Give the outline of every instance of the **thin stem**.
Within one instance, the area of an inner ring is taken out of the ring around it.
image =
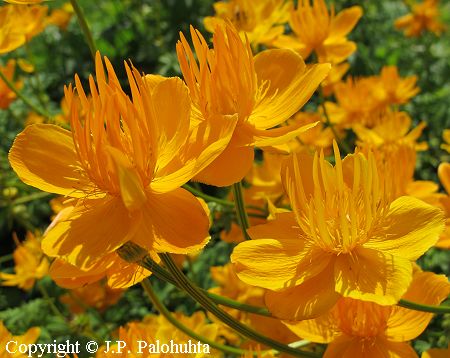
[[[65,321],[66,321],[66,318],[62,313],[57,307],[54,302],[53,298],[50,297],[47,291],[44,286],[40,281],[37,285],[38,289],[42,295],[45,300],[48,304],[51,310],[55,316],[59,316],[61,318]]]
[[[0,77],[7,86],[27,105],[35,112],[45,117],[50,119],[51,115],[43,109],[42,109],[31,102],[26,96],[22,94],[8,78],[0,71]]]
[[[235,204],[232,202],[227,200],[214,197],[204,193],[201,191],[187,184],[186,184],[182,186],[184,187],[183,188],[187,190],[196,196],[201,198],[205,200],[207,202],[214,202],[223,206],[232,207],[234,207]]]
[[[229,353],[237,355],[243,355],[251,352],[234,347],[218,343],[198,334],[186,326],[176,319],[162,303],[154,291],[150,282],[147,278],[141,282],[141,284],[144,290],[152,302],[155,307],[160,313],[162,315],[175,327],[187,335],[199,341],[225,353]]]
[[[330,119],[326,108],[325,101],[325,96],[324,98],[322,87],[319,87],[319,92],[321,105],[326,122],[327,126],[330,127],[333,134],[335,138],[338,143],[346,153],[351,153],[352,151],[349,147],[346,142],[341,139],[335,128],[334,123],[332,123]]]
[[[422,304],[402,299],[399,300],[398,306],[406,308],[417,311],[426,312],[437,314],[446,314],[450,313],[450,306],[445,305],[437,306]]]
[[[128,262],[136,263],[142,267],[147,269],[160,279],[173,285],[180,289],[181,288],[168,271],[159,265],[146,254],[145,250],[139,247],[138,245],[128,242],[121,247],[117,252],[121,258]],[[214,302],[218,304],[242,311],[256,314],[267,317],[272,317],[271,313],[264,307],[259,307],[239,302],[232,299],[215,294],[201,288],[198,288]]]
[[[6,255],[5,255],[1,257],[0,258],[0,264],[2,264],[9,261],[13,260],[13,254],[8,254]]]
[[[72,6],[77,16],[78,22],[80,26],[85,37],[85,39],[89,47],[91,54],[92,57],[95,61],[96,46],[91,32],[82,9],[79,5],[77,1],[78,0],[70,0]]]
[[[239,225],[240,226],[245,239],[249,240],[250,238],[246,230],[249,228],[249,223],[247,213],[245,209],[245,204],[242,189],[242,185],[239,181],[238,183],[233,184],[232,188],[233,190],[233,194],[234,198],[237,217]]]
[[[160,254],[160,256],[165,265],[174,278],[184,291],[220,320],[238,333],[247,338],[256,342],[261,343],[274,349],[280,352],[284,352],[296,357],[320,357],[316,353],[301,351],[262,335],[256,331],[240,322],[226,312],[221,309],[210,299],[196,286],[191,283],[173,261],[169,254]]]

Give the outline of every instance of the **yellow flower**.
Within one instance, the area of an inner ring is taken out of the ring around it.
[[[352,358],[356,357],[373,358],[385,357],[408,358],[419,357],[407,342],[417,337],[425,330],[433,315],[429,313],[416,311],[396,306],[381,306],[373,303],[360,301],[348,298],[341,298],[333,309],[326,314],[315,319],[294,323],[287,323],[289,328],[304,339],[319,343],[329,343],[323,358]],[[441,303],[450,293],[450,285],[446,277],[429,272],[416,272],[412,282],[404,298],[418,303],[435,305]]]
[[[45,254],[54,257],[60,257],[83,270],[93,267],[100,258],[113,252],[129,240],[153,252],[189,253],[201,249],[209,239],[209,220],[206,204],[180,187],[194,176],[219,155],[232,135],[233,126],[219,126],[207,131],[200,124],[191,131],[191,104],[187,88],[179,78],[166,78],[148,75],[142,78],[137,70],[126,67],[132,94],[132,100],[124,93],[109,61],[105,59],[108,72],[107,81],[100,55],[96,55],[97,86],[90,76],[91,98],[87,97],[78,77],[75,78],[77,94],[86,116],[80,120],[78,105],[71,85],[65,92],[71,112],[72,133],[58,126],[47,124],[37,124],[27,127],[16,139],[10,151],[9,158],[12,167],[23,181],[42,190],[78,199],[74,207],[55,220],[45,235],[42,245]]]
[[[242,42],[236,30],[230,23],[216,28],[213,37],[213,49],[209,49],[204,38],[197,30],[191,28],[191,35],[198,61],[196,61],[191,48],[181,33],[181,40],[177,44],[177,52],[182,72],[198,112],[202,113],[202,121],[209,123],[212,128],[227,120],[226,116],[238,116],[238,121],[232,139],[223,153],[195,179],[218,186],[226,186],[241,180],[250,169],[254,158],[254,146],[263,147],[284,143],[315,125],[302,126],[296,125],[273,128],[284,122],[304,105],[328,73],[330,68],[328,64],[315,65],[307,68],[300,56],[290,50],[270,50],[264,51],[253,57],[249,44]]]
[[[41,3],[49,0],[3,0],[6,2],[11,4],[26,5],[33,5]]]
[[[9,347],[8,345],[9,350],[18,350],[20,344],[28,345],[36,342],[39,337],[40,333],[40,327],[33,327],[28,330],[25,334],[18,336],[14,336],[9,332],[0,320],[0,358],[22,358],[29,357],[28,353],[23,354],[18,352],[12,354],[6,351],[6,346],[10,341],[17,342],[17,344],[10,343]]]
[[[443,132],[443,138],[445,143],[441,144],[441,148],[445,150],[449,153],[450,153],[450,129],[445,129]]]
[[[215,357],[221,357],[222,354],[210,348],[210,353],[204,353],[202,342],[196,353],[189,354],[184,352],[180,353],[153,353],[149,352],[151,345],[155,345],[159,343],[160,347],[164,344],[170,344],[171,341],[178,345],[188,344],[190,341],[197,346],[197,342],[182,332],[178,330],[162,316],[149,315],[141,322],[132,322],[120,328],[118,340],[125,342],[126,348],[121,356],[130,357],[141,357],[145,358],[154,357],[171,357],[175,358],[180,356],[200,358]],[[198,311],[189,317],[179,313],[172,314],[178,321],[198,334],[203,336],[213,341],[219,342],[220,338],[218,335],[218,325],[214,323],[207,323],[206,318],[204,313]],[[95,357],[98,358],[114,357],[118,355],[117,349],[110,349],[108,353],[104,353],[104,347],[100,347]],[[147,343],[147,348],[139,350],[139,346],[142,342]],[[126,351],[130,351],[127,355]]]
[[[446,225],[445,229],[436,245],[437,247],[446,249],[450,249],[450,188],[450,163],[441,163],[438,168],[438,173],[439,179],[447,194],[440,199],[440,206],[444,209],[446,216]]]
[[[358,138],[358,145],[363,147],[368,145],[372,148],[380,148],[384,151],[389,151],[401,146],[407,146],[417,150],[425,150],[429,148],[426,142],[417,143],[417,141],[426,125],[425,121],[412,128],[412,121],[410,117],[406,112],[396,111],[384,111],[373,117],[372,123],[374,123],[373,128],[368,128],[356,122],[352,127]]]
[[[264,306],[264,289],[258,287],[250,286],[243,282],[237,277],[232,264],[228,264],[224,266],[211,267],[211,275],[213,279],[219,286],[211,288],[210,292],[244,303],[256,306]],[[279,320],[224,307],[223,309],[243,323],[249,325],[262,334],[278,341],[285,343],[289,343],[295,341],[297,337],[284,326]],[[220,327],[220,333],[227,338],[227,340],[237,345],[240,341],[239,337],[227,327]],[[248,348],[250,342],[246,342],[243,347]]]
[[[294,34],[281,36],[273,42],[275,46],[281,48],[290,48],[296,50],[303,58],[307,58],[314,51],[317,55],[320,62],[327,62],[338,63],[348,58],[356,49],[356,44],[346,38],[348,34],[355,26],[362,15],[362,8],[358,6],[354,6],[344,10],[336,15],[333,6],[329,12],[324,0],[313,0],[312,5],[310,0],[299,0],[296,9],[291,11],[291,15],[289,23]]]
[[[15,265],[15,273],[13,274],[0,272],[1,285],[5,286],[16,286],[25,290],[30,290],[33,288],[35,281],[44,277],[48,272],[49,262],[42,252],[41,247],[41,241],[36,238],[32,233],[28,232],[27,235],[26,240],[21,243],[16,240],[18,247],[14,250],[13,257]]]
[[[102,280],[106,277],[108,286],[113,289],[127,288],[135,284],[140,282],[145,278],[151,275],[151,272],[134,263],[129,263],[120,258],[116,253],[111,253],[98,260],[90,269],[82,270],[75,266],[68,263],[61,259],[55,259],[50,267],[49,273],[56,284],[64,288],[73,289],[82,287]]]
[[[335,85],[341,82],[343,76],[346,74],[350,67],[350,64],[347,62],[343,62],[338,64],[333,65],[331,69],[329,74],[322,84],[322,88],[324,96],[330,96],[334,93],[335,89],[334,90]]]
[[[42,32],[45,26],[45,19],[48,9],[46,6],[36,5],[31,6],[11,5],[8,5],[0,7],[0,22],[2,25],[0,28],[0,54],[6,53],[12,51],[21,46],[26,42],[30,41],[32,37]]]
[[[382,68],[380,76],[378,77],[379,81],[379,85],[375,87],[375,95],[380,103],[384,103],[387,105],[393,104],[398,105],[405,104],[421,90],[416,86],[417,78],[415,75],[404,78],[399,77],[397,66],[386,66]]]
[[[403,196],[391,202],[383,190],[383,183],[378,174],[374,157],[371,153],[366,157],[360,151],[341,160],[337,144],[334,143],[336,166],[332,166],[325,160],[323,154],[298,154],[290,157],[282,171],[283,183],[291,202],[293,212],[278,214],[274,220],[262,225],[251,227],[248,232],[252,240],[237,244],[231,257],[239,278],[248,284],[268,289],[265,298],[266,306],[278,318],[295,320],[318,316],[333,306],[341,296],[386,305],[395,304],[406,291],[412,279],[412,263],[436,242],[444,227],[442,211],[412,197]]]
[[[11,103],[15,100],[17,96],[7,85],[1,78],[0,80],[0,109],[7,109]],[[16,61],[12,59],[10,59],[5,66],[0,66],[0,70],[3,74],[8,80],[13,81],[15,71]],[[14,84],[16,88],[20,89],[22,86],[22,81],[16,81]]]
[[[423,353],[422,354],[421,358],[448,358],[450,355],[450,343],[447,349],[430,349]]]
[[[430,31],[439,36],[445,29],[445,25],[440,22],[438,18],[439,16],[439,11],[438,6],[439,0],[426,0],[421,3],[414,4],[412,8],[412,12],[400,18],[395,21],[395,27],[398,29],[404,29],[405,36],[410,37],[418,37],[425,31]]]
[[[373,91],[378,82],[374,77],[360,78],[356,78],[348,77],[345,82],[341,82],[334,85],[334,93],[337,103],[331,102],[326,102],[325,106],[331,122],[342,128],[349,128],[355,123],[359,123],[368,126],[373,126],[373,118],[377,116],[379,109],[379,101],[374,95]]]
[[[74,314],[78,314],[85,311],[86,307],[91,307],[101,312],[110,306],[116,304],[121,297],[124,291],[121,289],[112,289],[103,282],[97,281],[96,282],[71,290],[69,294],[65,294],[60,297],[61,302],[69,306],[69,310]]]
[[[243,41],[247,37],[252,47],[256,48],[260,44],[268,45],[284,32],[284,24],[288,21],[290,11],[293,5],[292,1],[278,0],[261,0],[256,2],[249,0],[231,0],[227,1],[218,1],[213,4],[216,14],[214,17],[204,17],[204,24],[207,31],[213,33],[218,25],[223,25],[224,20],[230,20],[239,32]]]
[[[64,3],[61,7],[53,10],[46,20],[47,24],[51,24],[57,26],[63,30],[67,30],[66,29],[73,15],[74,11],[71,4],[69,3]]]

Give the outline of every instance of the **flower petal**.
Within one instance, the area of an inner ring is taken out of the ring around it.
[[[388,357],[391,358],[418,358],[418,356],[409,344],[405,343],[390,342],[380,337],[374,338],[370,341],[356,337],[351,337],[344,335],[337,339],[328,346],[323,358],[353,358],[357,357],[372,358]]]
[[[384,229],[372,237],[363,246],[367,248],[378,250],[414,261],[418,259],[423,253],[436,243],[440,235],[444,229],[444,223],[443,212],[439,209],[428,204],[416,198],[404,196],[397,199],[390,206],[389,211],[385,219],[380,225]]]
[[[295,287],[289,288],[287,290],[275,292],[268,290],[265,295],[265,303],[270,312],[278,318],[286,320],[301,320],[314,318],[324,314],[333,307],[341,296],[334,291],[333,264],[331,263],[317,275],[310,279]],[[319,261],[313,261],[318,263]]]
[[[129,236],[133,234],[133,221],[138,219],[138,217],[130,217],[129,211],[125,207],[120,198],[114,197],[107,197],[103,199],[87,200],[80,200],[70,213],[63,218],[57,221],[55,225],[48,230],[45,235],[42,242],[42,248],[45,254],[52,257],[62,257],[66,261],[82,270],[89,270],[95,265],[97,261],[107,254],[112,252],[129,240]]]
[[[450,163],[441,163],[438,168],[438,173],[439,179],[448,194],[450,194]]]
[[[329,72],[331,67],[329,64],[319,64],[310,66],[306,68],[304,61],[298,54],[291,50],[283,49],[265,50],[255,56],[255,69],[257,76],[258,84],[263,92],[260,98],[257,98],[254,109],[248,120],[253,125],[258,129],[265,129],[274,127],[287,120],[301,108],[310,98],[321,82],[325,79]]]
[[[204,247],[210,238],[208,233],[209,227],[209,219],[207,206],[186,190],[180,188],[168,193],[148,193],[148,199],[142,210],[142,219],[138,228],[132,239],[133,242],[151,251],[185,254],[197,251]]]
[[[336,284],[335,288],[342,296],[376,303],[380,305],[395,305],[406,291],[412,279],[412,265],[409,259],[395,256],[388,253],[360,247],[353,250],[351,254],[342,254],[337,257],[334,272]]]
[[[319,122],[310,123],[305,125],[297,122],[297,123],[268,130],[260,130],[256,129],[253,131],[254,139],[254,145],[260,147],[270,146],[283,144],[295,138],[301,134],[312,128],[316,126]]]
[[[293,332],[299,337],[301,337],[306,340],[317,343],[322,343],[326,344],[335,340],[335,338],[341,334],[335,315],[334,315],[331,310],[316,318],[307,320],[297,321],[284,321],[283,323]]]
[[[234,136],[224,151],[210,164],[195,177],[195,180],[211,185],[222,187],[231,185],[239,181],[250,171],[254,157],[254,150],[252,147],[240,146],[236,145]]]
[[[9,160],[12,167],[22,181],[29,185],[33,186],[44,191],[74,197],[82,197],[86,195],[83,191],[89,186],[89,182],[86,177],[79,174],[83,172],[79,165],[71,133],[68,131],[58,126],[49,124],[35,124],[26,127],[16,138],[9,154]]]
[[[389,340],[400,342],[412,340],[419,336],[426,328],[434,314],[412,310],[403,307],[395,306],[392,310],[391,314],[387,323],[386,335]],[[431,272],[416,272],[412,282],[403,298],[417,303],[429,305],[438,305],[450,295],[450,283],[445,275],[437,275]]]
[[[332,20],[330,32],[330,38],[338,38],[346,36],[356,25],[359,20],[363,14],[363,9],[359,6],[354,6],[343,10],[338,13],[336,17]]]
[[[236,178],[246,174],[253,160],[253,150],[241,147],[231,149],[233,135],[237,121],[237,116],[214,116],[206,121],[197,110],[191,114],[191,127],[188,142],[184,147],[178,150],[179,154],[165,168],[159,168],[151,185],[153,191],[160,192],[167,192],[176,189],[194,177],[199,181],[218,186],[225,186],[241,180]],[[243,164],[239,165],[235,164],[236,152],[239,152],[238,156],[243,159]],[[246,171],[242,175],[241,171]],[[229,163],[231,158],[233,162]],[[227,179],[229,175],[233,176]]]
[[[231,256],[231,260],[235,265],[235,270],[240,279],[248,284],[274,290],[281,290],[298,285],[307,279],[320,273],[331,259],[325,252],[312,248],[305,247],[305,241],[292,213],[281,213],[273,220],[263,225],[259,225],[249,228],[248,233],[253,240],[243,242],[236,246]]]

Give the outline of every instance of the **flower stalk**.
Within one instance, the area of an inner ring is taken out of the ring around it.
[[[188,294],[199,303],[207,310],[213,314],[219,319],[240,334],[247,338],[268,346],[280,352],[287,353],[295,357],[321,357],[315,353],[301,351],[283,344],[262,335],[238,321],[221,309],[197,287],[191,283],[173,261],[169,254],[159,254],[164,264],[173,276],[175,280],[181,287]]]
[[[95,60],[96,47],[95,42],[83,11],[76,0],[70,0],[70,2],[77,16],[78,22],[81,28],[84,35],[90,51],[92,58]]]
[[[234,198],[237,217],[239,225],[241,228],[243,235],[246,240],[250,240],[247,230],[249,227],[248,215],[245,209],[245,205],[241,182],[233,184],[232,189]]]

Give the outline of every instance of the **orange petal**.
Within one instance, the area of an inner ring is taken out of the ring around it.
[[[9,154],[9,160],[12,167],[22,181],[41,190],[72,197],[81,197],[85,196],[89,183],[87,176],[83,176],[84,171],[79,165],[71,133],[59,126],[47,124],[35,124],[26,127],[16,138]]]
[[[323,358],[353,358],[357,357],[372,358],[388,357],[391,358],[418,358],[418,356],[409,344],[405,343],[390,342],[382,338],[374,338],[370,341],[366,338],[350,337],[345,335],[338,338],[328,346]]]
[[[305,241],[292,213],[281,213],[273,220],[263,225],[259,225],[249,228],[248,233],[253,240],[243,242],[236,246],[231,256],[231,260],[235,265],[235,270],[241,280],[248,284],[274,290],[281,290],[298,285],[307,279],[320,273],[329,261],[330,257],[321,250],[305,247]]]
[[[397,199],[391,204],[387,215],[379,227],[384,229],[370,238],[363,246],[367,248],[378,250],[414,261],[418,259],[422,254],[436,243],[440,235],[444,229],[444,221],[443,212],[439,209],[413,197],[404,196]]]
[[[209,219],[207,206],[186,190],[180,188],[171,192],[162,194],[154,193],[149,193],[147,202],[143,208],[142,215],[142,220],[132,241],[143,247],[151,251],[185,254],[197,251],[204,247],[210,238],[208,233],[209,227]]]
[[[391,314],[387,323],[386,336],[391,340],[399,342],[408,341],[416,338],[424,331],[432,318],[434,314],[412,310],[397,306],[392,308]],[[418,303],[428,305],[438,305],[450,295],[450,283],[445,275],[437,275],[431,272],[415,272],[412,282],[403,298]]]
[[[306,340],[317,343],[324,343],[326,344],[334,341],[341,333],[335,316],[331,310],[316,318],[307,320],[297,321],[287,321],[283,322],[287,327],[299,337]]]
[[[267,290],[265,297],[265,302],[267,307],[273,315],[280,319],[289,320],[302,320],[317,317],[325,313],[333,307],[341,296],[334,291],[333,265],[329,264],[327,268],[323,269],[322,272],[312,278],[297,286],[283,291],[276,292]],[[313,261],[319,263],[321,261]]]
[[[137,220],[137,218],[131,218],[129,212],[123,204],[120,198],[112,197],[107,197],[103,199],[87,200],[80,200],[72,211],[64,218],[56,223],[51,229],[46,232],[42,242],[42,249],[48,256],[55,257],[62,257],[69,263],[83,270],[87,270],[93,267],[96,262],[105,255],[114,251],[127,241],[129,240],[129,236],[133,234],[133,220]]]
[[[283,49],[276,50],[267,50],[262,52],[255,56],[255,69],[259,85],[262,90],[261,97],[256,99],[255,106],[248,120],[256,129],[265,129],[274,127],[287,120],[301,108],[308,101],[319,85],[327,76],[331,68],[330,64],[317,64],[306,68],[303,60],[298,54],[291,50]]]
[[[352,251],[351,254],[342,254],[337,257],[334,272],[336,284],[335,288],[342,296],[376,303],[380,305],[395,305],[406,291],[412,279],[412,265],[409,259],[401,257],[394,256],[388,253],[360,247]]]
[[[448,194],[450,194],[450,163],[441,163],[438,168],[438,173],[439,179]]]
[[[197,175],[194,179],[204,183],[221,187],[231,185],[241,180],[250,170],[253,162],[254,154],[254,149],[251,147],[237,146],[234,141],[234,139],[232,139],[226,148],[213,162]]]
[[[176,189],[194,177],[197,180],[216,185],[228,185],[232,184],[220,184],[225,180],[231,181],[235,179],[221,178],[214,168],[221,170],[223,163],[227,163],[228,157],[226,153],[222,158],[221,154],[229,148],[237,121],[237,116],[218,116],[205,120],[198,111],[191,112],[191,126],[188,142],[176,152],[180,153],[169,163],[163,168],[158,168],[154,179],[151,184],[152,190],[158,192],[167,192]],[[234,150],[244,153],[253,153],[246,148],[238,148]],[[231,171],[239,170],[239,166],[234,165]],[[244,156],[244,161],[248,159]],[[229,175],[229,170],[225,175]]]
[[[355,6],[345,9],[338,13],[336,17],[332,20],[330,34],[330,38],[337,38],[346,36],[356,25],[359,20],[363,14],[363,9],[359,6]]]

